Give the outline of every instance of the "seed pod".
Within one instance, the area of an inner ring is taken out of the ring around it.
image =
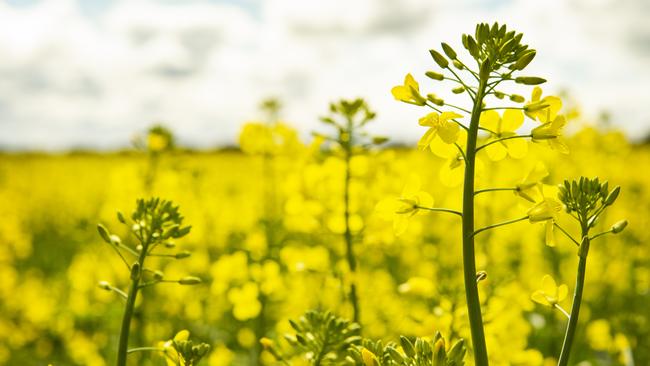
[[[521,76],[516,78],[515,77],[515,82],[519,84],[530,85],[538,85],[546,82],[546,80],[542,78],[538,77],[526,76]]]
[[[451,47],[447,44],[443,42],[442,41],[441,45],[444,52],[450,59],[455,60],[457,57],[457,55],[453,48]]]
[[[424,74],[428,77],[434,80],[442,80],[444,79],[444,75],[443,74],[432,71],[428,71]]]
[[[442,68],[447,68],[449,63],[447,59],[445,57],[435,50],[431,49],[430,53],[434,61]]]

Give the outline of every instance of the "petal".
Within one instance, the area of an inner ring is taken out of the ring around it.
[[[567,155],[565,154],[569,154],[570,151],[568,147],[562,138],[558,137],[557,138],[549,140],[548,142],[550,147],[554,150],[556,150],[561,153]]]
[[[546,297],[542,291],[538,290],[531,295],[531,299],[535,302],[545,306],[553,306],[547,301]]]
[[[398,236],[402,235],[406,230],[408,226],[408,217],[404,215],[395,215],[394,217],[393,224],[394,235]]]
[[[186,341],[189,337],[189,331],[187,330],[180,330],[174,337],[174,341]]]
[[[545,225],[545,241],[546,245],[550,247],[554,247],[555,246],[554,225],[553,220],[548,220]]]
[[[394,215],[397,210],[399,205],[399,201],[395,198],[386,198],[380,201],[375,207],[375,212],[383,219],[387,221],[392,220]]]
[[[456,146],[452,144],[448,144],[443,141],[439,136],[436,136],[431,142],[429,146],[432,152],[439,157],[447,159],[454,158],[458,155],[458,150]]]
[[[431,127],[437,125],[439,120],[439,116],[437,112],[432,112],[420,118],[418,122],[420,126],[427,126]]]
[[[556,301],[560,302],[567,298],[568,292],[568,286],[565,284],[563,284],[558,287],[558,300]]]
[[[411,174],[406,184],[403,189],[401,197],[406,198],[414,196],[420,191],[421,183],[420,177],[416,174]]]
[[[543,110],[541,110],[538,116],[541,122],[545,122],[554,120],[556,118],[557,114],[561,108],[562,102],[560,98],[553,96],[547,96],[542,99],[543,103],[549,106]]]
[[[449,164],[443,164],[439,172],[439,179],[445,186],[450,187],[455,187],[459,185],[462,181],[464,176],[464,164],[459,164],[461,165],[454,168],[451,168]]]
[[[436,136],[437,128],[435,127],[430,127],[420,139],[418,142],[418,148],[423,149],[429,146],[431,142],[435,137]]]
[[[524,120],[524,115],[521,110],[508,109],[504,111],[502,119],[501,130],[507,132],[515,132],[523,124]]]
[[[489,145],[485,148],[487,156],[493,161],[497,161],[501,160],[505,158],[507,154],[507,150],[505,145],[501,142],[497,142]]]
[[[536,86],[533,90],[532,92],[531,99],[532,102],[538,101],[541,97],[542,93],[542,89],[540,87]]]
[[[494,132],[499,133],[498,126],[500,118],[498,113],[494,110],[489,110],[481,113],[479,121],[480,126],[490,130]]]
[[[547,274],[543,276],[542,281],[542,285],[541,290],[547,295],[555,296],[557,291],[557,286],[555,280],[549,275]]]
[[[428,193],[423,191],[421,191],[416,194],[416,202],[417,200],[419,206],[426,207],[432,207],[434,203],[433,197]]]
[[[507,147],[508,153],[512,158],[519,159],[526,157],[528,150],[528,146],[529,142],[523,138],[519,138],[517,139],[513,139],[504,141]]]
[[[462,118],[463,116],[455,112],[449,111],[445,112],[442,112],[440,116],[440,120],[443,121],[448,121],[451,119],[453,119]]]
[[[525,184],[531,184],[536,183],[540,181],[549,175],[548,170],[542,162],[537,162],[534,168],[530,170],[526,177],[524,179],[522,183]]]
[[[409,89],[408,89],[403,86],[396,86],[391,89],[391,93],[396,100],[402,101],[409,100],[411,95]]]
[[[404,86],[406,86],[413,89],[418,92],[419,92],[419,85],[417,82],[409,72],[405,77],[404,84]]]
[[[443,122],[438,130],[438,134],[443,141],[448,144],[452,144],[456,142],[458,138],[459,134],[460,127],[454,122]]]

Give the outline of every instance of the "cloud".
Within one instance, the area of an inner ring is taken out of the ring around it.
[[[549,78],[548,91],[569,90],[589,116],[596,117],[604,108],[611,112],[613,123],[637,137],[650,127],[646,86],[650,84],[649,5],[643,0],[549,0],[543,3],[515,0],[434,2],[427,0],[292,1],[287,0],[207,2],[133,1],[104,0],[82,6],[75,0],[59,0],[18,7],[2,2],[0,9],[0,147],[58,149],[80,146],[110,148],[128,145],[132,135],[156,121],[163,121],[179,135],[180,142],[196,146],[234,143],[241,123],[258,115],[257,105],[261,99],[274,94],[284,100],[284,114],[306,137],[311,130],[319,128],[317,116],[325,112],[329,101],[339,97],[365,96],[379,115],[372,129],[403,141],[415,141],[421,132],[414,122],[423,111],[393,101],[388,90],[411,71],[420,79],[425,90],[444,94],[439,83],[427,82],[421,74],[434,66],[426,50],[445,40],[460,48],[460,33],[472,31],[476,22],[497,20],[525,33],[525,40],[540,51],[529,72]]]

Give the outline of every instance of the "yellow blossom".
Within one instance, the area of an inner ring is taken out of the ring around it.
[[[538,120],[543,123],[550,121],[556,118],[557,114],[562,106],[562,102],[560,98],[555,96],[546,96],[542,99],[542,89],[539,87],[535,87],[532,92],[531,100],[525,104],[524,111],[527,116],[534,120]]]
[[[368,350],[367,348],[363,347],[361,351],[361,354],[364,366],[375,366],[379,365],[376,358],[375,354]]]
[[[405,232],[408,225],[408,219],[414,215],[422,211],[420,207],[431,207],[433,204],[433,198],[427,193],[420,190],[421,183],[418,175],[413,175],[405,186],[399,198],[388,198],[379,202],[376,207],[376,210],[384,219],[391,220],[392,218],[395,235],[400,235]]]
[[[515,185],[515,194],[531,202],[535,203],[536,199],[534,198],[536,189],[534,188],[538,187],[542,179],[543,179],[550,174],[542,162],[538,162],[533,169],[531,169],[523,180],[519,183]]]
[[[531,299],[536,302],[543,305],[553,307],[557,304],[562,301],[566,298],[568,293],[568,289],[567,285],[563,284],[558,286],[553,278],[549,275],[545,275],[542,280],[542,284],[541,289],[536,290],[532,295]]]
[[[420,94],[419,89],[419,85],[410,73],[406,75],[403,85],[399,85],[392,88],[391,92],[395,99],[403,102],[422,106],[425,105],[426,101]]]
[[[528,220],[532,223],[537,223],[541,222],[545,223],[545,241],[547,246],[555,246],[554,231],[554,224],[557,218],[557,214],[561,211],[563,206],[561,202],[552,197],[544,197],[542,192],[543,200],[537,203],[527,211]]]
[[[566,123],[566,118],[560,115],[555,118],[551,122],[547,122],[533,129],[531,132],[533,142],[546,141],[552,149],[557,150],[564,154],[568,154],[569,150],[562,138],[563,129]]]
[[[421,149],[425,149],[428,147],[433,149],[431,143],[436,136],[438,136],[447,144],[453,144],[458,140],[460,127],[457,123],[451,120],[463,117],[455,112],[441,112],[443,113],[432,112],[421,118],[419,121],[420,126],[430,127],[418,142],[418,147]]]

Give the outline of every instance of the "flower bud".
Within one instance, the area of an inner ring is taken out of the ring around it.
[[[453,88],[452,91],[454,94],[459,94],[464,92],[465,90],[464,86],[460,86],[455,88]]]
[[[115,245],[116,246],[120,246],[121,244],[121,240],[119,236],[115,235],[110,235],[110,240],[111,244]]]
[[[457,69],[462,70],[464,69],[464,65],[459,61],[457,60],[453,60],[452,63]]]
[[[457,58],[457,54],[456,53],[449,45],[443,42],[442,41],[441,45],[444,52],[450,59],[454,60]]]
[[[188,277],[184,277],[179,280],[178,283],[182,285],[194,285],[202,283],[202,281],[200,278],[192,276],[186,276]]]
[[[515,94],[513,94],[510,96],[510,100],[516,103],[522,103],[526,100],[525,99],[523,96]]]
[[[125,217],[124,216],[122,212],[120,211],[117,212],[117,217],[120,222],[124,224],[126,223]]]
[[[620,192],[620,186],[616,186],[609,194],[605,200],[605,205],[608,206],[612,205],[616,200]]]
[[[436,63],[442,68],[447,68],[449,63],[447,59],[445,57],[435,50],[431,49],[429,52]]]
[[[522,70],[533,60],[536,55],[536,51],[532,50],[523,55],[517,60],[513,66],[512,70]]]
[[[107,228],[101,224],[98,224],[97,227],[99,233],[103,240],[108,243],[111,244],[111,240],[109,232]]]
[[[158,280],[158,281],[163,279],[164,277],[164,273],[162,271],[158,270],[157,270],[155,272],[154,270],[153,276],[154,280]]]
[[[112,291],[112,288],[109,282],[105,281],[101,281],[98,283],[98,287],[104,290],[108,291]]]
[[[176,253],[175,256],[176,259],[181,259],[189,257],[192,254],[188,251],[183,251]]]
[[[444,75],[443,74],[432,71],[428,71],[424,74],[428,77],[434,80],[442,80],[444,79]]]
[[[515,78],[515,82],[519,84],[530,85],[538,85],[546,82],[546,79],[541,78],[539,77],[522,76]]]
[[[428,94],[427,96],[427,100],[428,100],[435,104],[439,106],[443,106],[444,104],[444,100],[440,98],[439,98],[434,94]]]
[[[621,220],[613,225],[611,229],[612,233],[617,234],[623,231],[626,227],[628,223],[628,221],[626,220]]]
[[[140,264],[137,262],[135,262],[131,267],[130,279],[133,281],[134,281],[139,278],[140,274]]]
[[[503,92],[495,91],[494,94],[495,97],[499,99],[503,99],[505,96],[505,94]]]

